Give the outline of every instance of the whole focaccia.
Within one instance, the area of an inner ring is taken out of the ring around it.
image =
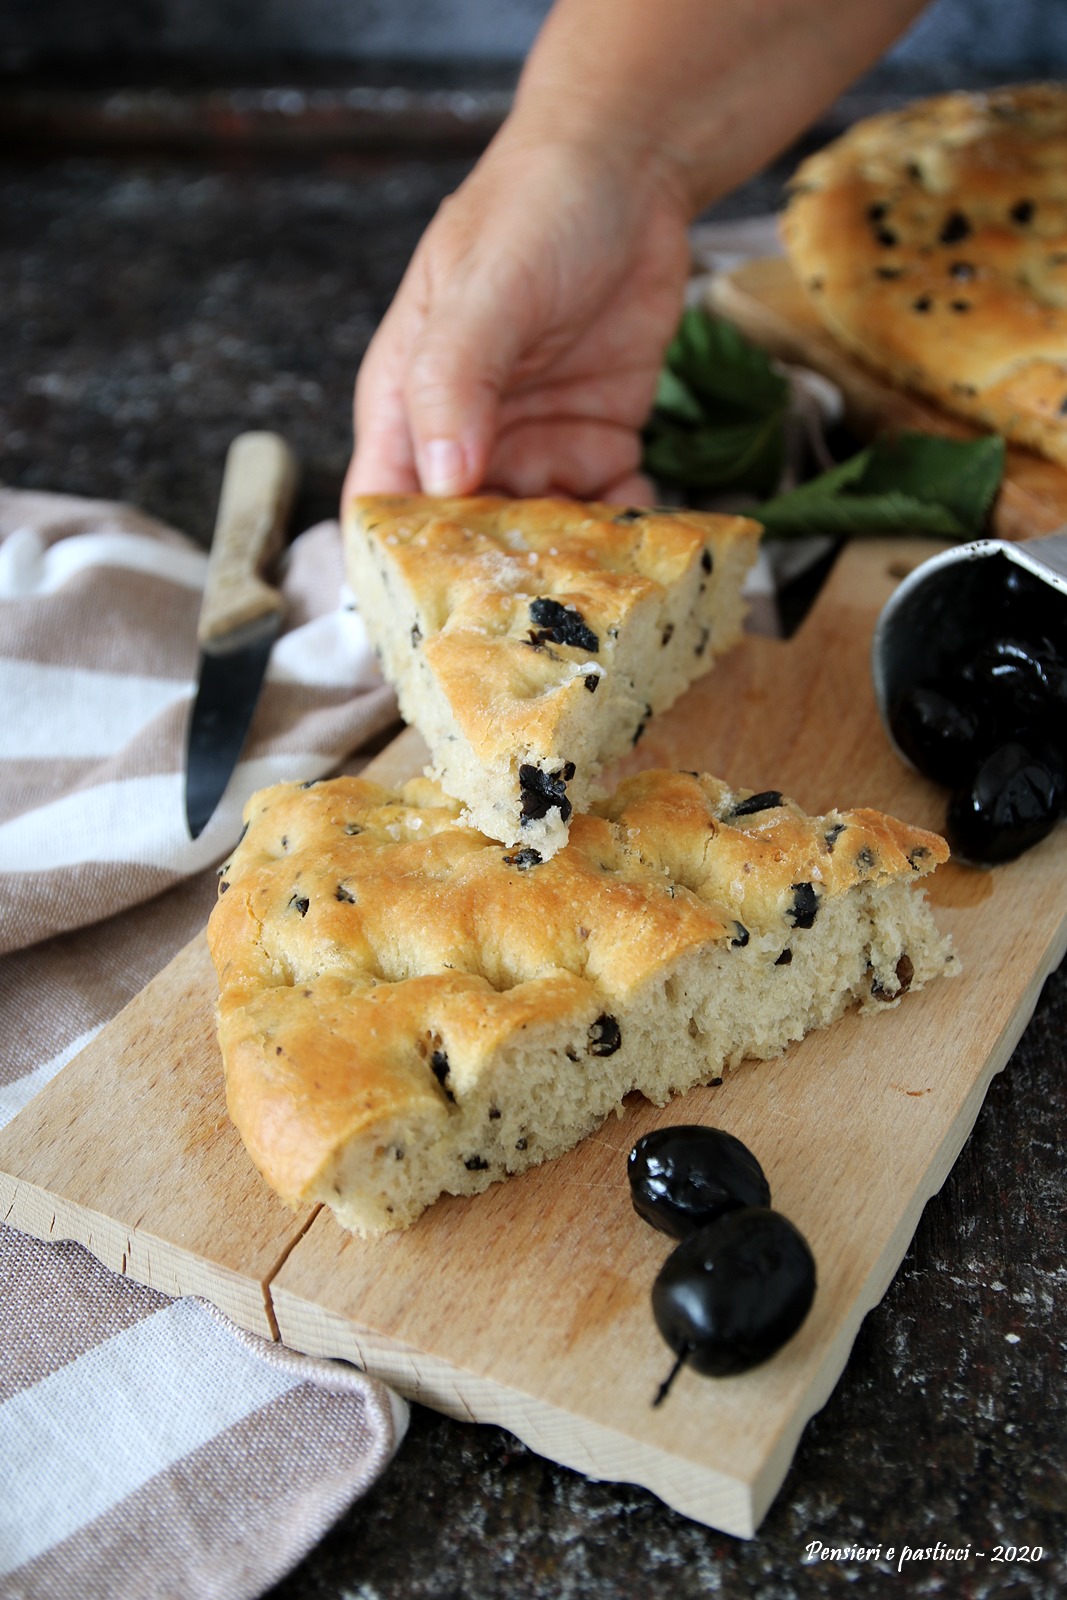
[[[757,552],[760,528],[748,519],[550,500],[513,501],[493,496],[449,501],[419,496],[354,498],[345,510],[347,572],[368,631],[398,692],[403,716],[420,730],[433,756],[433,774],[448,793],[465,802],[467,820],[491,838],[536,850],[545,860],[566,841],[569,816],[587,805],[598,769],[636,744],[650,716],[666,707],[740,636],[744,612],[741,586]]]
[[[1067,87],[1045,84],[942,96],[858,123],[837,141],[801,164],[781,226],[788,255],[821,321],[840,343],[897,384],[935,397],[944,407],[1067,465]]]
[[[405,1226],[441,1193],[470,1194],[573,1146],[637,1089],[659,1104],[676,1092],[716,1079],[744,1057],[770,1057],[856,1002],[877,1012],[951,966],[954,960],[914,882],[948,855],[942,839],[866,809],[811,818],[779,794],[735,792],[711,777],[652,770],[628,780],[592,814],[574,816],[568,845],[547,861],[487,839],[458,820],[460,805],[425,778],[394,792],[357,778],[271,787],[249,800],[246,835],[223,871],[208,933],[219,982],[218,1024],[230,1115],[263,1176],[289,1204],[325,1202],[345,1227],[362,1232]]]

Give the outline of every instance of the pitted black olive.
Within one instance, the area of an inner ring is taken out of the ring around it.
[[[599,637],[588,625],[580,612],[574,606],[568,606],[548,597],[537,597],[530,601],[529,610],[531,619],[537,626],[540,642],[546,639],[559,644],[571,646],[592,653],[599,652]]]
[[[813,1302],[816,1284],[815,1260],[805,1239],[783,1215],[767,1207],[746,1207],[732,1210],[688,1236],[674,1250],[656,1278],[652,1293],[653,1311],[659,1330],[678,1359],[653,1403],[660,1404],[681,1365],[686,1363],[704,1375],[725,1376],[741,1373],[769,1359],[799,1330]]]
[[[951,796],[946,819],[946,832],[952,849],[971,862],[991,865],[1011,861],[1049,835],[1064,807],[1063,791],[1048,764],[1019,743],[1012,742],[995,749],[980,766],[972,782]]]
[[[792,885],[793,900],[787,916],[792,926],[801,929],[808,929],[812,927],[818,912],[819,904],[818,895],[811,882],[801,882]]]
[[[758,1160],[738,1138],[718,1128],[684,1123],[654,1130],[637,1141],[628,1158],[628,1172],[633,1208],[644,1220],[663,1232],[679,1239],[710,1222],[728,1210],[744,1206],[769,1206],[770,1188]]]
[[[502,858],[505,864],[514,866],[520,871],[527,871],[538,865],[542,864],[542,854],[532,847],[524,848],[513,854],[505,854]]]
[[[566,794],[566,782],[573,774],[573,766],[569,763],[558,774],[551,774],[531,764],[524,763],[519,766],[519,778],[521,809],[521,819],[523,823],[544,818],[552,807],[558,808],[562,819],[565,823],[571,815],[572,805]]]
[[[980,757],[981,720],[978,710],[969,703],[931,686],[920,685],[900,695],[890,714],[890,728],[899,747],[919,771],[936,782],[952,786],[966,780]]]
[[[763,810],[781,807],[783,797],[781,792],[768,790],[757,793],[751,795],[734,806],[729,814],[729,820],[757,814]]]
[[[589,1054],[602,1057],[614,1054],[621,1046],[621,1032],[618,1022],[614,1017],[604,1013],[599,1016],[589,1028]]]
[[[1042,726],[1063,717],[1067,709],[1067,673],[1049,641],[1032,643],[1020,638],[1001,636],[985,643],[963,663],[961,677],[970,687],[974,700],[997,727],[1009,733],[1020,724]]]

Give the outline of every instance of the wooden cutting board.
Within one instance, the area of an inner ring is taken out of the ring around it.
[[[711,276],[707,289],[707,307],[735,324],[748,338],[780,359],[818,370],[842,390],[848,423],[861,439],[881,433],[910,430],[939,433],[961,438],[978,437],[978,430],[940,410],[934,403],[892,387],[841,348],[823,328],[784,257],[752,259],[730,272]],[[1001,489],[992,510],[990,532],[997,537],[1016,540],[1053,532],[1067,524],[1067,470],[1023,448],[1008,447]]]
[[[0,1215],[37,1237],[77,1239],[109,1266],[170,1293],[206,1295],[241,1325],[298,1349],[356,1361],[412,1397],[457,1417],[501,1423],[539,1452],[594,1476],[643,1484],[683,1513],[733,1534],[751,1536],[784,1477],[806,1419],[825,1402],[844,1366],[862,1318],[884,1293],[909,1243],[926,1199],[941,1185],[973,1123],[992,1075],[1005,1064],[1067,942],[1067,827],[1019,862],[988,872],[947,864],[930,882],[938,920],[954,934],[965,971],[871,1018],[846,1017],[774,1062],[748,1065],[660,1111],[639,1100],[570,1154],[470,1200],[443,1199],[405,1233],[366,1243],[342,1232],[327,1211],[286,1212],[258,1178],[226,1117],[212,1018],[214,983],[202,937],[192,944],[0,1134]],[[625,766],[704,766],[737,784],[784,789],[813,811],[851,804],[876,805],[936,827],[943,798],[894,758],[876,716],[867,665],[874,618],[899,577],[934,548],[911,541],[850,545],[800,633],[790,642],[750,635],[670,712],[655,720]],[[811,1240],[820,1279],[812,1314],[795,1339],[764,1368],[717,1382],[683,1371],[662,1408],[650,1404],[671,1359],[653,1324],[648,1293],[670,1243],[633,1214],[624,1165],[633,1140],[653,1126],[686,1119],[718,1123],[747,1141],[765,1165],[775,1202]],[[385,779],[410,774],[424,759],[416,737],[406,733],[373,767]]]

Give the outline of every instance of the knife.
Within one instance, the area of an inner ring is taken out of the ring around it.
[[[282,437],[268,432],[250,432],[237,436],[229,447],[208,563],[205,591],[197,627],[200,656],[198,686],[188,728],[186,760],[185,809],[189,836],[197,838],[212,816],[236,766],[250,726],[271,651],[282,623],[283,597],[260,576],[279,552],[298,477],[297,461]]]

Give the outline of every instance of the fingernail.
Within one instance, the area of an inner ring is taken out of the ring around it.
[[[450,439],[434,439],[425,443],[419,452],[419,475],[425,492],[432,495],[447,496],[461,493],[464,487],[466,463],[462,447],[457,441]]]

